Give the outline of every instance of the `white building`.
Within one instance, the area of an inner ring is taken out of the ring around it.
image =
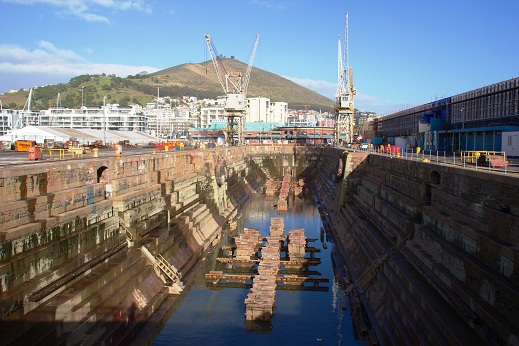
[[[285,102],[279,102],[271,103],[270,98],[257,97],[255,98],[247,98],[247,105],[244,122],[276,122],[282,125],[286,124],[288,116],[288,104]],[[215,100],[204,99],[204,104],[205,106],[200,109],[200,118],[197,127],[207,128],[210,127],[213,122],[225,122],[226,118],[225,117],[226,113],[224,109],[223,98]]]
[[[121,107],[117,105],[109,104],[105,106],[83,107],[79,109],[72,109],[60,107],[55,107],[40,111],[38,124],[25,124],[25,126],[32,125],[47,126],[65,128],[72,128],[79,129],[83,128],[92,129],[98,129],[126,131],[146,131],[146,121],[141,107],[127,106],[129,107]]]
[[[271,102],[269,98],[258,97],[258,98],[247,98],[248,106],[248,111],[246,119],[246,122],[276,122],[281,125],[285,124],[287,120],[288,108],[288,103],[284,102]]]
[[[270,98],[257,97],[255,98],[247,98],[247,111],[246,115],[245,122],[270,122],[271,113],[270,112]]]
[[[172,108],[169,106],[152,109],[151,108],[144,110],[147,126],[147,132],[159,138],[167,138],[185,133],[190,128],[196,125],[197,119],[191,116],[191,113],[189,107],[183,106]]]
[[[16,112],[18,112],[19,111],[14,111],[10,109],[4,109],[0,108],[0,135],[6,134],[12,130],[16,121]]]
[[[212,106],[210,107],[202,107],[200,111],[200,121],[198,127],[206,128],[210,127],[213,122],[222,122],[226,121],[225,116],[225,111],[223,106]]]
[[[271,104],[270,111],[271,113],[269,122],[278,122],[281,126],[286,125],[288,116],[288,103],[284,102],[272,102]]]

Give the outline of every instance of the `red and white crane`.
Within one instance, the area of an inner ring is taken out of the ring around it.
[[[336,120],[335,118],[334,143],[337,147],[342,143],[349,143],[353,141],[354,113],[354,95],[357,93],[353,86],[352,73],[352,69],[349,65],[348,58],[348,13],[346,13],[346,22],[344,40],[344,51],[342,51],[340,34],[338,37],[338,85],[335,97],[336,99],[335,106]]]
[[[246,110],[246,97],[254,58],[260,34],[257,34],[247,68],[244,75],[240,72],[234,72],[228,73],[225,68],[215,47],[210,35],[206,33],[205,37],[207,44],[218,79],[226,95],[224,106],[226,113],[227,127],[226,125],[225,140],[229,145],[244,143],[244,117]],[[237,143],[234,138],[237,136]]]

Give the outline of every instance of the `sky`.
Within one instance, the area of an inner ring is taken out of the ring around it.
[[[348,11],[348,65],[352,67],[353,84],[356,90],[355,108],[383,115],[475,89],[519,76],[519,0],[478,0],[181,0],[0,0],[0,92],[49,84],[67,83],[72,77],[84,74],[113,74],[123,77],[145,71],[150,73],[182,64],[203,62],[211,59],[204,36],[210,34],[218,53],[248,63],[256,33],[260,35],[253,66],[280,75],[333,100],[338,85],[338,35],[343,49],[346,23],[345,16]]]

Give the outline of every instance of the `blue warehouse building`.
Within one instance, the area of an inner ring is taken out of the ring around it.
[[[401,146],[405,150],[414,147],[419,147],[426,150],[452,152],[472,150],[478,150],[506,152],[508,156],[519,156],[519,77],[505,81],[401,111],[374,120],[371,125],[376,137],[372,141],[392,144]]]

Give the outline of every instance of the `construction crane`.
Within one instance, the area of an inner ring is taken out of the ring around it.
[[[238,144],[239,145],[244,143],[244,117],[246,110],[246,97],[254,58],[260,34],[257,34],[246,71],[244,76],[241,72],[234,72],[228,73],[225,69],[223,62],[220,59],[220,55],[218,54],[209,34],[206,34],[205,37],[207,44],[218,79],[226,95],[224,106],[226,122],[225,141],[230,145]],[[237,137],[237,144],[234,138]]]
[[[346,22],[344,40],[344,52],[341,48],[341,39],[339,34],[338,39],[338,85],[336,93],[335,111],[336,115],[334,133],[334,146],[340,146],[342,142],[347,143],[351,143],[353,140],[354,114],[354,95],[357,93],[353,86],[352,73],[352,68],[348,64],[348,13],[346,13]]]
[[[33,89],[30,89],[28,97],[24,106],[22,110],[16,112],[16,121],[13,117],[13,129],[20,129],[24,127],[32,125],[33,126],[39,126],[39,112],[35,112],[31,111],[31,107],[32,95]]]

